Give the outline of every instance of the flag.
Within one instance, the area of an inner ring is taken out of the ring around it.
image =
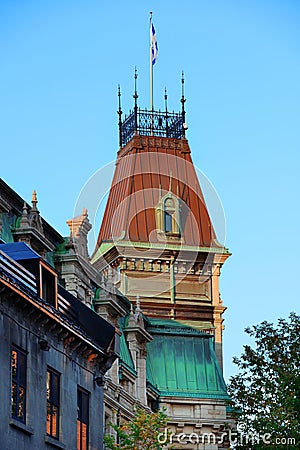
[[[151,55],[151,59],[152,65],[154,65],[157,59],[158,55],[158,47],[156,39],[156,35],[154,26],[152,22],[152,18],[150,18],[150,37]]]

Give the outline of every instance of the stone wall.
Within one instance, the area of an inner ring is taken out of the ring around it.
[[[88,364],[86,359],[64,344],[63,337],[59,338],[48,329],[47,334],[47,343],[49,350],[42,350],[39,343],[44,333],[41,324],[24,315],[21,309],[14,308],[13,301],[6,301],[0,296],[0,393],[1,400],[0,419],[0,450],[35,450],[50,449],[49,444],[57,448],[76,449],[77,403],[77,385],[86,390],[90,395],[90,427],[89,440],[91,449],[100,449],[101,429],[101,423],[103,414],[102,389],[94,381],[93,367]],[[26,424],[11,418],[11,345],[16,345],[27,352],[27,363]],[[59,440],[46,436],[46,379],[47,367],[54,369],[61,374],[60,379],[60,429]]]

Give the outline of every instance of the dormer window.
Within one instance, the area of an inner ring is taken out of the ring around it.
[[[180,238],[181,235],[180,230],[180,210],[179,199],[170,192],[164,196],[159,203],[156,209],[156,218],[158,234],[162,237],[163,234],[171,238]]]
[[[36,281],[37,294],[45,301],[57,308],[57,273],[43,258],[24,242],[15,242],[13,243],[1,245],[1,249],[10,257],[28,270]]]
[[[173,223],[173,219],[177,219],[173,217],[176,210],[174,201],[172,198],[168,197],[164,202],[164,231],[167,233],[172,233],[174,228]]]

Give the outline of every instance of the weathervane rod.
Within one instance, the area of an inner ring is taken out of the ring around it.
[[[152,12],[150,12],[150,65],[149,63],[150,69],[150,110],[152,113],[153,109],[153,71],[152,50],[153,46],[152,39]]]

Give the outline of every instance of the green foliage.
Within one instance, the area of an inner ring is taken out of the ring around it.
[[[105,435],[104,442],[107,448],[113,450],[119,449],[124,450],[151,450],[160,449],[158,438],[159,433],[167,426],[167,417],[164,411],[152,412],[148,412],[143,409],[138,409],[132,420],[128,421],[124,421],[119,425],[111,423],[110,425],[114,430],[116,434]]]
[[[279,319],[277,325],[265,321],[244,331],[255,340],[255,349],[248,345],[244,346],[244,352],[240,358],[234,358],[234,362],[239,369],[239,373],[230,379],[228,390],[237,419],[243,423],[248,434],[255,433],[259,435],[269,434],[271,443],[260,442],[250,447],[254,449],[264,449],[275,450],[284,449],[300,449],[300,342],[299,338],[300,330],[300,316],[291,313],[288,320]],[[249,445],[237,445],[236,448],[249,448]]]

